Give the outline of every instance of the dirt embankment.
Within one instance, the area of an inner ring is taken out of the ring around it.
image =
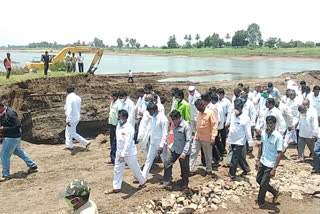
[[[171,83],[159,82],[157,80],[176,76],[182,74],[160,72],[162,73],[141,73],[134,76],[135,84],[127,84],[127,75],[121,75],[77,76],[36,79],[10,85],[0,86],[0,90],[2,91],[1,98],[7,105],[13,107],[18,113],[22,121],[23,127],[23,139],[33,143],[55,144],[64,142],[65,117],[64,115],[65,93],[67,85],[72,85],[76,86],[76,93],[80,95],[82,99],[82,117],[77,130],[87,137],[94,137],[99,134],[107,132],[108,107],[110,103],[109,96],[111,91],[123,89],[128,91],[130,97],[134,100],[137,98],[136,91],[147,83],[152,84],[157,93],[167,101],[165,105],[168,112],[171,102],[171,94],[170,89],[173,87],[187,89],[188,85],[195,85],[200,92],[205,92],[212,86],[224,88],[229,95],[232,96],[232,89],[241,81],[230,81],[195,83],[189,83],[184,81]],[[279,77],[270,79],[254,79],[242,81],[245,84],[249,84],[251,88],[257,83],[264,85],[271,81],[277,87],[283,92],[285,88],[284,76],[289,76],[296,81],[305,80],[311,86],[319,83],[320,75],[320,71],[309,71],[305,72],[285,74]],[[187,73],[188,76],[201,75],[212,75],[212,72],[202,71]]]

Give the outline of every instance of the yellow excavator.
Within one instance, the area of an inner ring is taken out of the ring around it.
[[[95,53],[95,55],[87,72],[87,73],[94,74],[94,73],[97,69],[102,57],[104,50],[103,48],[96,49],[88,46],[77,46],[73,47],[67,47],[63,49],[56,55],[49,55],[50,62],[49,65],[49,69],[53,64],[58,63],[63,63],[64,61],[65,56],[68,52],[75,53],[75,54],[79,52],[84,53]],[[31,62],[26,62],[25,68],[29,71],[32,69],[35,70],[44,70],[44,63],[41,61],[33,61]]]

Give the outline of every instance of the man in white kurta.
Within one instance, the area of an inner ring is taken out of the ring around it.
[[[120,91],[119,93],[119,97],[118,102],[119,100],[120,109],[126,110],[128,113],[129,114],[128,121],[134,128],[135,126],[136,110],[134,102],[129,98],[126,91]]]
[[[134,141],[134,129],[131,124],[127,122],[128,117],[128,112],[125,110],[120,110],[118,114],[118,123],[116,133],[117,144],[117,148],[115,162],[114,172],[113,189],[105,192],[107,194],[120,192],[122,183],[124,170],[125,168],[125,164],[127,164],[129,168],[133,171],[135,177],[139,183],[139,188],[143,188],[145,183],[142,174],[138,161],[137,156],[137,150]]]
[[[150,144],[146,159],[142,173],[143,176],[146,182],[150,170],[157,153],[159,153],[164,163],[167,152],[167,148],[168,124],[168,120],[164,114],[159,112],[158,109],[157,105],[153,103],[150,103],[147,108],[147,112],[148,111],[151,118],[149,121],[150,125]]]
[[[65,107],[66,123],[65,137],[66,139],[66,148],[64,149],[72,150],[73,148],[73,138],[75,139],[85,146],[86,146],[87,151],[89,148],[90,142],[78,134],[76,132],[76,128],[80,120],[81,106],[81,98],[77,95],[74,92],[74,87],[70,86],[67,89],[67,94]]]
[[[190,124],[191,128],[193,133],[197,132],[196,131],[197,116],[198,112],[196,107],[195,105],[195,101],[199,99],[201,99],[201,94],[196,90],[195,86],[189,86],[188,91],[189,91],[188,102],[190,106],[190,117],[191,115]]]

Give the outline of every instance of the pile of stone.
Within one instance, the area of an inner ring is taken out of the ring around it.
[[[152,200],[138,207],[135,213],[147,214],[176,213],[182,214],[195,212],[200,213],[205,213],[210,211],[214,211],[221,208],[226,210],[228,202],[234,203],[241,203],[241,200],[252,199],[256,198],[259,190],[259,186],[256,181],[257,170],[252,170],[252,172],[247,176],[231,182],[225,182],[222,178],[215,181],[212,180],[205,184],[193,188],[187,191],[179,193],[171,194],[165,198],[158,200]],[[293,199],[302,200],[307,195],[311,195],[315,197],[320,197],[320,175],[318,174],[310,175],[311,167],[308,163],[299,163],[292,161],[283,161],[283,166],[279,167],[275,178],[271,180],[271,185],[278,189],[283,193],[290,193]],[[271,194],[267,193],[267,198],[272,198]]]
[[[167,197],[160,200],[151,200],[141,206],[139,206],[137,212],[149,214],[158,213],[192,213],[197,210],[198,213],[205,213],[209,211],[215,211],[220,207],[225,210],[227,207],[226,201],[230,201],[233,203],[240,203],[242,197],[251,196],[254,192],[258,190],[258,186],[255,181],[256,180],[242,181],[226,182],[221,179],[216,180],[218,181],[211,181],[205,184],[191,189],[182,193],[178,194],[171,194]]]

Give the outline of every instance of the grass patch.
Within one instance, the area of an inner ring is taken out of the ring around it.
[[[33,72],[25,73],[24,71],[22,74],[20,69],[18,70],[13,70],[9,79],[6,79],[6,74],[5,72],[1,72],[0,75],[0,85],[4,85],[14,83],[21,82],[32,79],[41,78],[45,77],[44,72],[42,71]],[[53,77],[72,76],[79,75],[83,75],[85,74],[80,74],[76,72],[68,73],[61,71],[50,71],[47,76],[48,78]]]
[[[320,47],[310,48],[257,48],[253,49],[247,48],[238,48],[227,47],[223,48],[200,48],[184,49],[180,48],[176,49],[147,48],[133,49],[106,48],[104,53],[124,54],[140,54],[147,55],[170,56],[178,56],[201,57],[216,57],[221,58],[225,57],[246,56],[258,56],[281,57],[320,57]]]

